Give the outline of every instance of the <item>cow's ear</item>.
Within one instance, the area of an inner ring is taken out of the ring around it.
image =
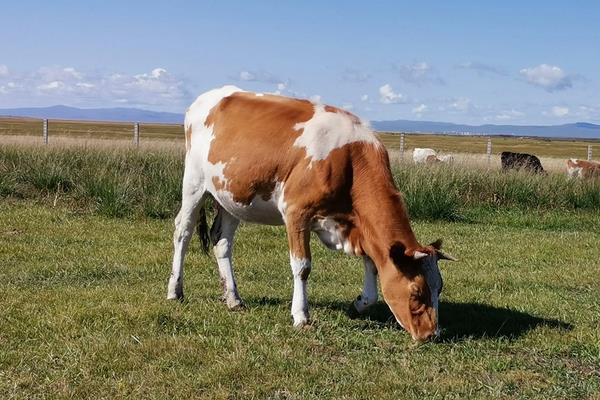
[[[446,253],[441,250],[436,250],[438,260],[445,260],[454,261],[458,261],[458,259],[449,254]]]

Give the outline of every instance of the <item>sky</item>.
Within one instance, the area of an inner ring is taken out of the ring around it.
[[[63,105],[82,107],[132,107],[181,113],[204,91],[231,83],[243,89],[307,98],[345,108],[363,118],[373,120],[407,119],[476,124],[557,124],[582,121],[600,124],[600,1],[456,1],[446,2],[418,1],[187,1],[30,1],[5,1],[0,8],[0,108]]]

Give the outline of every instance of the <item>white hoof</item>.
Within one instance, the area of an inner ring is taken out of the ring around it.
[[[302,314],[300,315],[294,315],[293,317],[294,321],[293,326],[297,329],[301,329],[310,324],[310,321],[308,315]]]
[[[182,300],[184,296],[183,293],[183,285],[176,281],[174,282],[173,283],[170,279],[168,286],[167,299],[170,300]]]

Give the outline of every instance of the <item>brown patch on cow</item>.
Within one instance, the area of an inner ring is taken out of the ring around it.
[[[438,159],[436,155],[428,155],[426,159],[426,163],[431,164],[438,163],[442,161]]]
[[[581,178],[591,178],[600,177],[600,163],[592,161],[580,160],[575,160],[574,163],[570,158],[567,162],[568,168],[581,168]]]
[[[355,115],[346,110],[338,108],[333,106],[328,105],[324,105],[324,110],[327,112],[338,113],[343,114],[347,116],[351,119],[354,124],[360,124],[361,122],[359,118]]]

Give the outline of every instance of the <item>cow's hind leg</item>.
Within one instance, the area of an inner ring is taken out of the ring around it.
[[[234,235],[239,224],[239,220],[217,205],[217,214],[211,229],[211,239],[213,243],[213,248],[214,254],[217,260],[219,272],[223,288],[223,295],[222,299],[230,310],[238,310],[244,308],[244,304],[239,295],[232,264],[232,254]]]
[[[364,257],[364,283],[362,292],[352,304],[350,310],[351,317],[357,314],[364,314],[370,306],[376,303],[378,299],[377,276],[377,270],[372,260],[368,257]]]
[[[167,300],[183,300],[183,267],[185,255],[190,240],[192,236],[197,223],[200,210],[204,203],[207,197],[206,193],[200,190],[190,191],[185,190],[185,179],[184,182],[184,190],[181,208],[175,220],[175,229],[173,237],[174,252],[171,275],[168,284]]]

